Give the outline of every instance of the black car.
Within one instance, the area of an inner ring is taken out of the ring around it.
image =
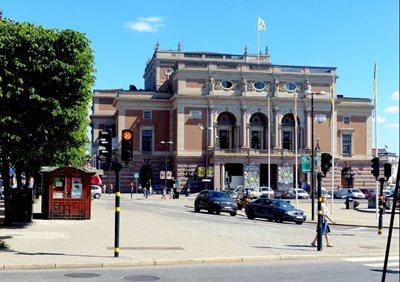
[[[306,219],[306,214],[301,210],[295,208],[291,205],[289,201],[282,200],[278,199],[272,199],[260,198],[246,205],[245,210],[246,214],[249,219],[260,218],[264,218],[270,221],[274,220],[277,222],[289,221],[294,222],[297,224],[302,224]]]
[[[219,214],[222,212],[228,212],[232,216],[236,216],[237,212],[237,204],[233,200],[229,198],[229,195],[224,192],[217,191],[211,190],[202,190],[197,196],[194,203],[194,208],[195,212],[200,212],[201,209],[206,210],[210,213],[214,213]]]

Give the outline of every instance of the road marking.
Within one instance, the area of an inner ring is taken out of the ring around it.
[[[367,264],[363,264],[370,267],[383,268],[383,264],[385,263],[381,262],[383,263],[377,263]],[[389,267],[393,266],[397,266],[400,264],[397,262],[388,262],[387,265]]]
[[[378,261],[384,261],[385,257],[356,257],[352,258],[346,258],[342,260],[353,262],[361,262]],[[399,256],[389,256],[389,259],[394,260],[399,260]]]

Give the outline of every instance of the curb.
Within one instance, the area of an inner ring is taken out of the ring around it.
[[[345,255],[288,255],[266,256],[227,257],[200,258],[182,259],[172,259],[138,260],[137,261],[129,260],[111,262],[93,263],[66,263],[44,264],[6,264],[0,265],[0,270],[22,270],[55,269],[67,269],[90,268],[102,268],[125,267],[157,266],[174,265],[179,265],[202,264],[225,263],[241,263],[260,262],[283,261],[306,260],[335,259],[342,258],[371,257],[382,258],[380,256],[364,254],[359,256],[355,255]],[[391,255],[397,255],[396,253]]]

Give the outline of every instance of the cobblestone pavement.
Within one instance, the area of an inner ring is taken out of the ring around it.
[[[0,227],[0,239],[4,241],[8,248],[0,250],[0,269],[64,268],[121,266],[196,263],[261,261],[291,259],[316,259],[334,257],[373,256],[384,256],[386,248],[388,229],[384,228],[383,235],[377,235],[377,214],[359,206],[364,212],[353,210],[346,210],[343,203],[335,202],[332,215],[339,225],[348,225],[348,229],[332,226],[331,240],[335,247],[325,248],[320,253],[309,245],[315,234],[315,221],[308,220],[302,225],[269,223],[265,221],[250,221],[245,218],[242,210],[237,214],[240,219],[222,215],[218,217],[224,222],[213,222],[182,217],[172,220],[169,214],[168,206],[180,206],[192,211],[194,196],[162,200],[160,195],[154,195],[147,199],[134,195],[132,200],[129,194],[121,194],[120,257],[114,258],[114,210],[113,205],[114,195],[103,195],[101,199],[92,201],[92,218],[88,220],[44,220],[34,219],[32,223],[25,226],[16,225],[10,228]],[[395,227],[391,244],[391,254],[399,255],[399,215],[395,214]],[[166,213],[150,213],[140,208],[143,203],[164,208]],[[299,201],[296,206],[310,214],[310,201]],[[384,226],[389,226],[390,214],[385,214],[384,219]],[[34,212],[40,212],[40,202],[35,202]],[[128,210],[123,207],[134,201]],[[211,216],[206,214],[196,214],[195,216]],[[295,206],[297,201],[291,201]]]

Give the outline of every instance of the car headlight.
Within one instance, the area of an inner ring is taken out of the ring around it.
[[[222,204],[218,201],[213,201],[213,204],[220,205]]]
[[[286,214],[294,216],[295,215],[295,211],[287,211]]]

